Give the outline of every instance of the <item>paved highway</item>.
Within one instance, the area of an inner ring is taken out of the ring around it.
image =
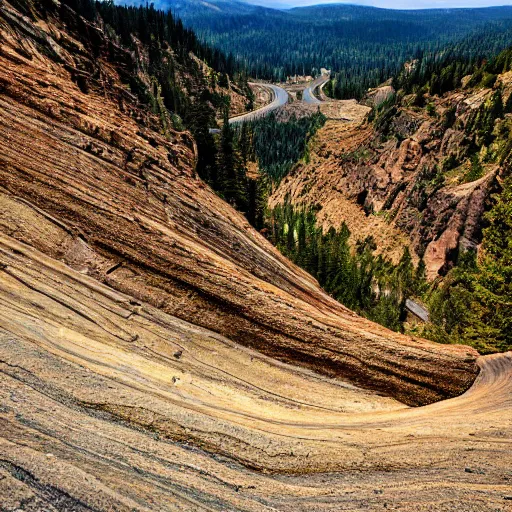
[[[287,92],[281,87],[271,84],[251,83],[248,85],[262,86],[272,90],[273,94],[273,101],[270,103],[256,110],[229,119],[229,124],[238,124],[251,121],[266,116],[271,112],[284,105],[288,102],[289,96]],[[210,129],[210,133],[215,134],[220,133],[220,129]]]
[[[302,96],[303,101],[309,104],[318,104],[322,103],[314,94],[317,88],[325,83],[330,79],[330,75],[324,74],[326,75],[322,75],[313,81],[309,83],[307,88],[303,92],[303,98]]]
[[[230,119],[229,124],[237,124],[254,120],[267,115],[271,112],[284,105],[288,102],[289,97],[287,91],[280,87],[272,84],[263,84],[249,83],[252,85],[264,86],[272,90],[274,98],[271,103],[256,110]]]

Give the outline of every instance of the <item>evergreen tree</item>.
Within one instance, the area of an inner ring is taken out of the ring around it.
[[[227,106],[224,112],[224,120],[221,135],[218,154],[218,171],[222,194],[226,201],[243,211],[246,204],[246,178],[241,158],[235,143],[235,133],[229,122],[229,111]]]
[[[430,298],[432,323],[426,335],[438,341],[448,343],[460,343],[472,345],[483,353],[512,350],[512,178],[507,178],[494,206],[487,216],[489,226],[484,232],[483,251],[478,260],[474,251],[468,251],[461,254],[458,264],[447,276],[441,286],[434,291]]]
[[[422,275],[423,270],[419,269],[415,273],[410,252],[406,249],[398,265],[394,265],[381,257],[375,257],[376,244],[371,236],[357,243],[353,251],[349,246],[350,232],[344,223],[338,231],[331,227],[326,234],[316,223],[315,213],[311,210],[295,210],[287,200],[283,206],[277,206],[273,211],[269,212],[272,229],[272,240],[282,253],[298,264],[316,278],[322,287],[337,300],[363,315],[392,329],[401,330],[405,312],[405,300],[416,290],[416,275]]]

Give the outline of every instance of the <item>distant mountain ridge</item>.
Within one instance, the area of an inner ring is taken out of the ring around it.
[[[386,14],[393,19],[399,16],[405,16],[413,20],[423,16],[428,13],[437,16],[441,14],[470,14],[481,20],[494,20],[500,16],[512,16],[512,6],[507,5],[486,7],[462,7],[419,9],[390,9],[355,3],[345,3],[321,4],[294,7],[284,2],[265,2],[246,0],[154,0],[153,4],[160,9],[171,9],[179,15],[185,18],[189,16],[216,12],[220,15],[242,15],[257,12],[269,15],[275,15],[284,11],[287,15],[303,16],[312,14],[322,15],[324,19],[332,19],[333,15],[341,19],[351,16],[357,18],[367,17],[372,14],[380,16]],[[141,0],[127,0],[125,1],[117,1],[118,4],[133,5],[142,5],[146,3]]]
[[[469,9],[395,10],[356,5],[340,4],[319,5],[282,10],[256,5],[236,0],[157,0],[157,7],[170,9],[208,43],[235,57],[253,77],[283,82],[288,76],[316,74],[322,67],[331,69],[338,80],[338,98],[360,98],[368,88],[374,87],[399,71],[404,62],[424,52],[442,52],[449,48],[460,56],[473,59],[494,56],[512,43],[512,6]],[[139,4],[141,0],[128,0],[133,4]]]

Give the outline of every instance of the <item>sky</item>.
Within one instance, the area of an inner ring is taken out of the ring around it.
[[[344,3],[362,5],[368,5],[385,8],[414,9],[427,8],[482,7],[502,5],[512,5],[512,0],[359,0],[361,1],[326,0],[245,0],[249,3],[271,7],[279,7],[288,6],[292,7],[309,5],[335,3]]]

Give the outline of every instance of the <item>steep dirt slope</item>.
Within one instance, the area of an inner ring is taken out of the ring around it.
[[[2,209],[1,230],[113,288],[195,324],[210,328],[237,342],[283,360],[289,361],[372,388],[411,404],[426,403],[461,393],[471,384],[477,372],[474,352],[465,347],[440,346],[394,334],[353,314],[322,293],[313,280],[278,254],[248,223],[194,176],[194,143],[187,133],[170,133],[167,139],[151,128],[157,124],[124,93],[115,69],[98,59],[106,88],[99,87],[84,93],[71,81],[71,75],[87,56],[76,39],[58,21],[35,24],[23,18],[6,3],[2,8],[0,72],[0,176]]]
[[[412,245],[406,233],[388,223],[384,217],[374,215],[368,216],[361,205],[357,201],[359,194],[364,193],[365,184],[350,174],[350,162],[345,160],[347,154],[357,152],[373,134],[371,128],[361,126],[362,119],[357,122],[344,122],[329,120],[324,127],[319,130],[311,144],[310,163],[298,165],[281,183],[269,200],[269,204],[271,208],[289,201],[296,205],[314,206],[317,210],[317,220],[327,231],[331,226],[338,229],[344,221],[352,233],[351,242],[371,236],[375,239],[378,251],[397,263],[403,253],[403,248],[407,245]]]
[[[489,163],[483,166],[483,176],[468,180],[473,134],[467,132],[466,127],[474,114],[494,94],[491,88],[454,91],[442,97],[428,97],[431,112],[413,105],[413,96],[401,99],[395,107],[390,107],[373,122],[351,123],[330,121],[318,132],[312,145],[311,162],[297,166],[274,193],[269,202],[272,207],[289,199],[293,204],[315,206],[318,211],[317,217],[326,230],[333,225],[337,229],[344,221],[354,234],[354,239],[373,236],[380,252],[397,261],[407,243],[418,256],[424,257],[429,278],[434,279],[440,274],[444,275],[452,266],[460,247],[476,247],[481,241],[484,211],[488,208],[490,195],[498,189],[498,178],[508,172],[509,162],[501,165]],[[510,75],[498,77],[495,88],[503,87],[503,102],[507,101],[512,85]],[[382,88],[382,98],[389,97],[389,85]],[[454,116],[450,127],[445,126],[448,113]],[[378,96],[380,91],[371,91],[372,96]],[[496,150],[484,147],[482,151]]]
[[[314,511],[365,510],[451,510],[506,511],[510,497],[512,365],[510,354],[479,359],[482,370],[474,386],[461,397],[418,408],[408,408],[396,401],[278,362],[206,330],[177,319],[149,305],[138,302],[3,234],[0,238],[1,279],[0,312],[0,448],[0,511],[168,510]]]
[[[102,81],[83,93],[71,77],[89,56],[77,38],[55,19],[33,22],[4,2],[0,12],[0,511],[213,511],[466,510],[505,511],[510,499],[512,362],[509,354],[481,359],[468,347],[440,346],[394,334],[359,318],[324,295],[313,280],[283,258],[235,212],[194,176],[195,146],[188,133],[161,134],[158,120],[149,115],[123,86],[117,69],[99,58]],[[397,400],[416,405],[460,394],[475,381],[462,396],[413,409]]]

